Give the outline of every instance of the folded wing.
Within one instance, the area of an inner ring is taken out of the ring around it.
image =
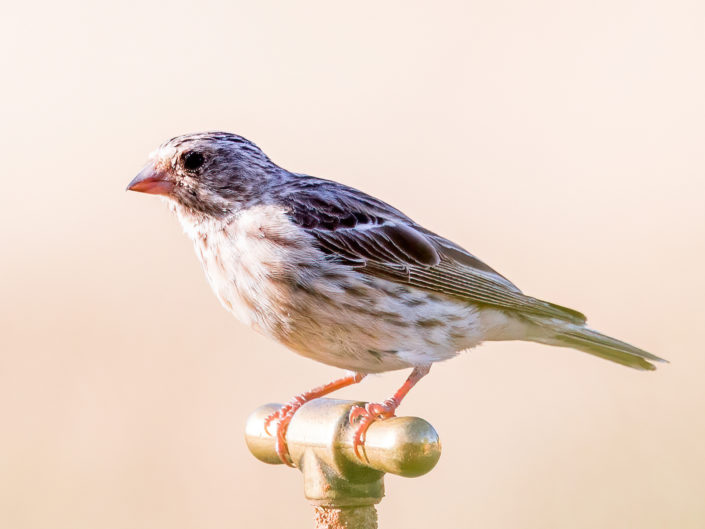
[[[320,180],[314,188],[300,189],[284,198],[292,220],[308,232],[328,258],[355,268],[360,272],[432,292],[438,292],[470,303],[484,305],[522,314],[560,319],[579,324],[586,322],[585,316],[576,311],[525,295],[513,284],[467,251],[450,241],[419,226],[402,213],[383,202],[358,191],[336,183]]]

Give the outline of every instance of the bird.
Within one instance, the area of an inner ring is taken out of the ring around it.
[[[486,341],[520,340],[576,349],[638,370],[652,370],[665,359],[589,328],[581,312],[524,294],[516,285],[459,245],[427,229],[382,200],[341,183],[289,171],[274,163],[258,146],[240,135],[224,132],[202,132],[173,137],[153,152],[143,168],[126,189],[161,196],[178,218],[186,235],[191,239],[210,286],[223,306],[243,323],[305,357],[346,370],[345,376],[296,396],[265,420],[268,433],[274,424],[277,454],[284,463],[293,466],[286,443],[287,426],[298,409],[307,402],[363,380],[367,374],[410,368],[411,372],[402,386],[387,400],[355,407],[350,411],[355,455],[363,460],[366,431],[373,422],[392,417],[406,395],[436,362],[447,360]]]

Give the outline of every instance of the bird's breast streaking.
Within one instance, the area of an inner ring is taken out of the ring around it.
[[[399,369],[446,359],[480,342],[498,326],[506,326],[509,322],[500,312],[489,310],[481,311],[475,306],[455,300],[445,295],[423,291],[381,278],[364,275],[349,266],[335,262],[317,247],[311,235],[303,238],[284,207],[268,205],[248,208],[225,222],[204,221],[195,226],[187,211],[177,211],[187,234],[191,237],[211,287],[225,308],[247,325],[279,341],[303,355],[334,366],[367,373]]]

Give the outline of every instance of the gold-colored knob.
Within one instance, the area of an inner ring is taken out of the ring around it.
[[[295,465],[301,469],[301,461],[306,453],[312,451],[327,465],[338,470],[342,476],[349,478],[356,474],[361,477],[373,471],[411,477],[423,475],[433,469],[440,457],[441,445],[437,432],[426,420],[414,417],[395,417],[375,422],[367,430],[362,460],[355,455],[352,442],[355,426],[349,424],[348,416],[352,407],[364,403],[329,399],[318,399],[304,405],[294,416],[287,431],[287,441],[290,454]],[[256,458],[267,463],[276,464],[281,462],[276,453],[274,438],[264,431],[264,419],[279,408],[279,404],[269,404],[256,409],[248,419],[246,427],[246,441],[249,449]]]

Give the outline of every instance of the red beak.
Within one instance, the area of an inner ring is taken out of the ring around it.
[[[138,173],[138,174],[128,185],[126,190],[152,194],[169,196],[175,185],[169,180],[167,172],[156,169],[153,164],[149,164]]]

